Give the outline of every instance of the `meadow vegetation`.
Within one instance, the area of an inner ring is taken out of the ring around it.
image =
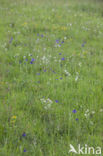
[[[101,1],[75,0],[20,0],[0,0],[0,156],[71,156],[75,154],[70,153],[68,154],[70,143],[75,147],[79,144],[84,145],[86,144],[90,146],[96,147],[98,146],[103,147],[103,5]]]

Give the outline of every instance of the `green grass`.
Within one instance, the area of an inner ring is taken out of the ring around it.
[[[96,147],[98,146],[103,147],[103,9],[102,11],[103,6],[102,2],[79,0],[55,0],[48,1],[46,0],[38,1],[28,0],[24,1],[2,0],[0,2],[0,156],[71,156],[75,154],[70,153],[68,154],[70,144],[77,148],[78,144]],[[30,64],[32,58],[36,60]],[[57,39],[60,43],[55,43]],[[26,136],[21,136],[25,132]],[[76,113],[71,112],[75,109]],[[23,152],[25,148],[27,152]]]

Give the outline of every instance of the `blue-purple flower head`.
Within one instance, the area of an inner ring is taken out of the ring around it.
[[[86,43],[87,42],[83,42],[81,46],[84,47]]]
[[[61,55],[61,53],[58,54]]]
[[[54,101],[57,103],[60,101],[56,100]]]
[[[26,135],[25,131],[22,135],[24,138]]]
[[[33,63],[35,60],[36,59],[32,58],[30,64],[34,64]]]
[[[42,33],[41,37],[45,37],[44,36]]]
[[[38,73],[35,75],[40,75],[40,73]]]
[[[13,38],[12,36],[9,42],[10,44],[12,42]]]
[[[31,61],[35,61],[35,59],[33,57]]]
[[[75,109],[71,112],[76,113],[77,111]]]
[[[65,60],[65,58],[61,58],[61,60]]]
[[[26,148],[25,150],[24,148],[24,152],[27,152]]]
[[[76,122],[77,121],[80,119],[76,118]]]
[[[59,42],[59,40],[56,40],[57,45]]]

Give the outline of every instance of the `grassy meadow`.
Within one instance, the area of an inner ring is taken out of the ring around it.
[[[99,146],[103,148],[103,3],[100,1],[87,0],[26,0],[0,0],[0,156],[75,156],[75,153],[69,153],[69,145],[72,144],[77,149],[78,144],[91,146],[95,147]]]

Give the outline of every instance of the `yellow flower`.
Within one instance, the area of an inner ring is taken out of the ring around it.
[[[65,27],[61,27],[61,31],[62,30],[66,31],[67,29],[67,27],[63,26]]]
[[[16,119],[18,117],[16,116],[12,116],[12,119]]]
[[[22,24],[23,26],[27,25],[27,22],[26,22]]]

